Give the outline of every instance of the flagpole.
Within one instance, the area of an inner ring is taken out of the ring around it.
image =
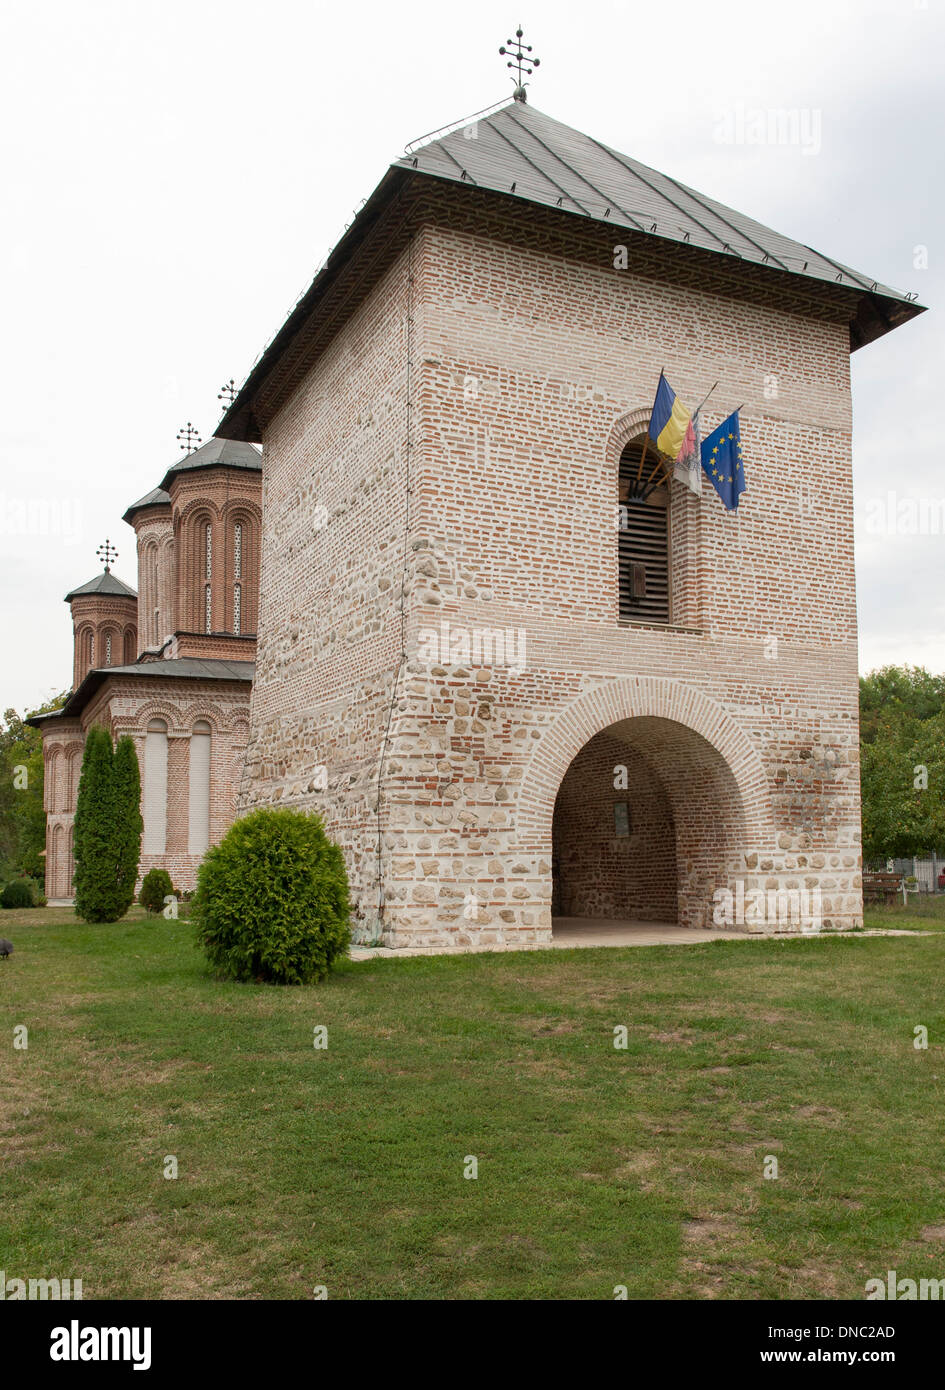
[[[649,434],[649,423],[646,430],[643,450],[641,454],[641,458],[638,469],[636,484],[639,485],[641,479],[643,466],[645,461],[650,437]],[[659,390],[659,383],[663,379],[665,371],[665,366],[661,368],[657,389],[657,395]]]
[[[716,382],[693,413],[693,417],[698,416],[701,410],[718,385],[719,385],[719,381]]]

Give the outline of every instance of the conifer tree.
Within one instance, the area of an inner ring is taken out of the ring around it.
[[[140,810],[140,775],[133,741],[126,736],[119,740],[117,753],[113,748],[110,732],[95,725],[87,734],[78,792],[73,841],[75,864],[75,911],[90,922],[114,922],[124,916],[132,902],[139,857],[142,826]]]
[[[126,734],[118,739],[113,762],[114,827],[116,920],[125,915],[134,900],[134,890],[138,872],[143,824],[141,813],[141,783],[138,759],[133,739]]]
[[[86,737],[79,783],[73,833],[75,909],[78,915],[89,921],[108,921],[108,871],[109,849],[113,828],[111,817],[112,766],[113,760],[111,736],[103,727],[93,725]]]

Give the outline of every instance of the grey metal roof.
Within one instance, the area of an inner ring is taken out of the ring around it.
[[[93,579],[67,593],[65,599],[66,603],[78,596],[97,594],[126,597],[137,598],[137,592],[112,574],[108,569]]]
[[[66,717],[71,718],[79,714],[95,691],[111,676],[149,677],[169,679],[204,679],[251,682],[255,671],[255,662],[209,659],[179,658],[156,661],[148,661],[115,667],[94,668],[88,672],[76,690],[72,692],[61,709],[46,714],[29,717],[25,722],[36,727],[49,719]]]
[[[397,196],[413,181],[434,179],[523,203],[540,205],[558,214],[619,228],[628,240],[647,237],[690,249],[675,254],[703,258],[706,265],[745,266],[755,284],[769,276],[794,289],[806,283],[808,296],[820,287],[848,312],[852,351],[924,311],[914,299],[776,232],[523,103],[514,101],[457,125],[446,134],[429,137],[393,163],[346,230],[283,325],[261,355],[218,426],[217,436],[241,441],[260,440],[266,424],[304,374],[305,367],[336,331],[346,303],[350,312],[369,291],[384,246],[391,258],[406,239],[407,215],[397,212]],[[475,126],[475,139],[462,133]],[[365,265],[357,259],[363,247]]]
[[[906,295],[785,236],[521,102],[516,101],[424,145],[395,162],[400,167],[502,193],[567,212],[602,221],[814,279],[843,284],[907,302]],[[475,139],[463,133],[475,126]]]
[[[175,476],[179,473],[211,466],[220,466],[258,471],[263,467],[261,453],[251,443],[214,436],[207,442],[183,457],[167,471],[160,485],[160,490],[167,489]]]
[[[150,506],[163,505],[169,505],[171,500],[169,493],[158,486],[130,506],[125,512],[122,519],[130,523],[132,517],[140,511]]]

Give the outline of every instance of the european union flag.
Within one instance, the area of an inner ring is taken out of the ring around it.
[[[746,490],[746,486],[741,447],[738,411],[736,411],[701,443],[701,462],[704,473],[729,511],[737,509],[740,494]]]

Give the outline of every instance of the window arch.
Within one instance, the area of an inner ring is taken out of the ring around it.
[[[144,815],[143,854],[163,855],[166,851],[167,808],[168,726],[163,719],[155,718],[148,722],[145,743]]]
[[[136,648],[137,644],[135,630],[130,627],[126,627],[124,631],[123,642],[123,664],[133,664],[136,658]]]
[[[194,724],[190,741],[189,780],[189,826],[188,853],[197,856],[204,854],[210,842],[210,782],[211,760],[211,725],[205,720],[199,720]]]
[[[671,465],[656,449],[644,432],[624,444],[619,462],[618,555],[619,587],[619,615],[621,619],[660,624],[671,623],[670,542],[670,499]]]
[[[160,646],[160,606],[159,583],[158,547],[156,539],[146,544],[144,560],[144,572],[145,578],[143,597],[145,601],[142,615],[146,623],[145,636],[152,648]]]

